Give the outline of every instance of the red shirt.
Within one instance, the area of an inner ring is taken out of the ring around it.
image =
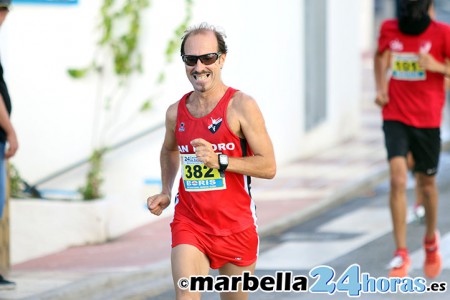
[[[422,128],[436,128],[441,126],[442,110],[445,100],[444,76],[440,73],[425,71],[418,66],[418,54],[422,51],[430,53],[437,61],[444,63],[446,58],[450,58],[450,27],[443,23],[432,21],[426,30],[419,35],[406,35],[400,32],[397,20],[387,20],[382,24],[378,44],[378,51],[383,53],[386,49],[391,51],[391,77],[389,81],[389,103],[383,107],[383,119],[399,121],[411,126]]]
[[[225,176],[221,177],[217,169],[209,169],[196,159],[194,149],[190,143],[193,139],[202,138],[212,144],[216,153],[222,153],[232,157],[240,157],[253,155],[246,141],[232,132],[227,122],[227,107],[236,90],[230,87],[213,110],[206,116],[199,118],[192,116],[186,106],[186,101],[192,92],[185,95],[179,101],[175,134],[181,157],[181,175],[178,194],[175,200],[175,212],[174,219],[190,223],[201,231],[214,235],[223,236],[243,231],[256,223],[255,206],[250,194],[250,177],[235,173],[225,171]]]

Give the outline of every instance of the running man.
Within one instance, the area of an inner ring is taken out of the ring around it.
[[[172,272],[177,299],[200,299],[200,293],[191,293],[178,287],[178,279],[198,275],[208,275],[210,268],[218,269],[221,275],[240,275],[245,271],[254,272],[258,251],[259,240],[256,228],[255,205],[250,194],[250,178],[255,177],[271,179],[275,176],[276,168],[273,145],[266,129],[264,118],[254,99],[240,91],[225,85],[220,75],[227,56],[227,46],[224,39],[225,35],[209,24],[203,23],[186,31],[181,43],[181,54],[185,67],[186,74],[194,89],[168,108],[166,116],[166,132],[160,156],[162,180],[162,193],[148,198],[147,203],[151,213],[158,215],[170,205],[172,187],[181,161],[181,176],[177,195],[175,197],[175,213],[171,224],[172,236]],[[247,293],[240,291],[232,293],[221,293],[221,299],[248,299]]]
[[[424,248],[425,252],[424,273],[428,278],[434,278],[440,274],[442,264],[439,249],[439,236],[437,228],[438,191],[436,183],[441,143],[440,130],[442,111],[445,101],[444,76],[450,76],[450,67],[445,63],[450,57],[450,26],[431,19],[429,13],[433,0],[400,0],[400,9],[398,18],[394,20],[386,20],[381,27],[376,54],[374,60],[374,67],[377,93],[375,102],[382,108],[383,126],[390,170],[390,204],[396,250],[390,265],[391,269],[389,275],[393,277],[407,277],[410,264],[406,238],[407,225],[406,221],[407,209],[406,188],[408,167],[406,157],[409,150],[412,154],[418,189],[421,192],[426,215],[425,224]],[[387,78],[388,70],[392,75]]]

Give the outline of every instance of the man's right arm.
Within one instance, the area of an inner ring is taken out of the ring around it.
[[[170,106],[167,111],[165,124],[166,130],[164,141],[161,150],[160,157],[162,188],[161,193],[150,197],[147,200],[148,207],[151,213],[156,215],[160,215],[164,209],[169,206],[171,198],[171,193],[175,178],[178,172],[179,166],[179,153],[175,136],[175,130],[177,111],[178,103],[177,103]]]
[[[388,85],[387,72],[389,68],[390,51],[388,50],[381,52],[377,49],[374,58],[374,73],[376,88],[376,96],[375,103],[381,107],[387,104],[389,100],[388,93]]]

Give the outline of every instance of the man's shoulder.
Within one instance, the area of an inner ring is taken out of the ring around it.
[[[235,103],[238,105],[245,105],[251,102],[254,102],[255,100],[253,97],[237,89],[232,98],[233,99],[233,103]]]
[[[253,97],[241,91],[237,91],[233,96],[230,107],[233,111],[236,111],[239,115],[248,116],[254,112],[255,110],[259,110],[257,102]]]
[[[432,23],[436,29],[438,31],[443,33],[444,34],[450,34],[450,25],[446,23],[434,20],[433,19]]]
[[[167,121],[175,121],[177,117],[178,111],[178,107],[181,100],[179,100],[169,105],[169,106],[166,112],[166,117]]]
[[[437,26],[441,28],[449,29],[450,27],[450,25],[444,22],[436,20],[432,20],[432,24],[433,23]]]

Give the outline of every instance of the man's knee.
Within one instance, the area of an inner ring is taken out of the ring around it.
[[[429,198],[429,197],[437,192],[436,180],[436,176],[429,176],[422,174],[418,175],[418,180],[417,185],[419,185],[422,193],[424,197]]]
[[[396,192],[402,191],[406,190],[407,182],[407,176],[405,176],[402,174],[395,174],[391,176],[390,181],[391,189]]]
[[[391,158],[390,161],[390,182],[391,188],[394,192],[397,191],[401,191],[406,190],[407,180],[407,171],[408,173],[407,167],[406,160],[404,157],[398,156],[397,157]]]
[[[199,292],[192,292],[188,290],[182,290],[178,288],[177,287],[176,294],[176,300],[197,300],[201,299],[201,293]]]

